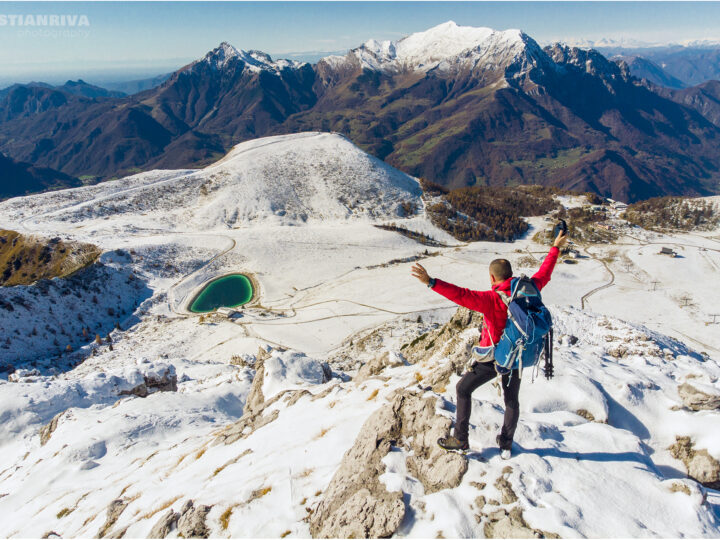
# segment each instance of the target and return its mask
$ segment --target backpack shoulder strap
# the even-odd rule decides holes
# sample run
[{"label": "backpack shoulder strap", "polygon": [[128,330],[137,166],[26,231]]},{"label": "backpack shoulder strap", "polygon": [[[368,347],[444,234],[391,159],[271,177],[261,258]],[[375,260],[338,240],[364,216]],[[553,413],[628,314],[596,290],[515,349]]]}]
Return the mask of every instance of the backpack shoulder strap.
[{"label": "backpack shoulder strap", "polygon": [[506,308],[508,307],[511,300],[508,294],[503,291],[498,290],[494,291],[498,294],[506,306]]},{"label": "backpack shoulder strap", "polygon": [[515,295],[517,291],[519,280],[518,278],[513,278],[511,282],[511,295],[509,296],[503,291],[497,290],[495,291],[502,300],[506,307],[508,318],[514,325],[523,337],[526,339],[529,337],[527,335],[515,318],[509,308],[509,304],[515,299]]}]

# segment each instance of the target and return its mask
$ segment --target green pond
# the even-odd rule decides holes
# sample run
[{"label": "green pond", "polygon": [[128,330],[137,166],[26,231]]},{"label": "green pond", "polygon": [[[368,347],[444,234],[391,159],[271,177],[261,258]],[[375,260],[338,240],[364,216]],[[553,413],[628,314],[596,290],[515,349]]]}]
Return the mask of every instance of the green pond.
[{"label": "green pond", "polygon": [[253,291],[251,281],[245,275],[239,274],[232,274],[214,280],[207,284],[195,298],[191,304],[190,311],[196,313],[205,313],[210,312],[220,307],[227,307],[231,308],[239,306],[250,301],[253,295]]}]

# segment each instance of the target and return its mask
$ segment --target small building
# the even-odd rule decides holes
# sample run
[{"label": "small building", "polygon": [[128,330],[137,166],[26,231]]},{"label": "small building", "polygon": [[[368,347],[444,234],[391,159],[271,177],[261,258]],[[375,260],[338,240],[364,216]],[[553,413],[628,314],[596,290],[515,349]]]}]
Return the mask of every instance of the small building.
[{"label": "small building", "polygon": [[662,247],[659,253],[659,254],[668,255],[672,257],[674,257],[676,256],[676,252],[675,252],[670,248],[666,247]]}]

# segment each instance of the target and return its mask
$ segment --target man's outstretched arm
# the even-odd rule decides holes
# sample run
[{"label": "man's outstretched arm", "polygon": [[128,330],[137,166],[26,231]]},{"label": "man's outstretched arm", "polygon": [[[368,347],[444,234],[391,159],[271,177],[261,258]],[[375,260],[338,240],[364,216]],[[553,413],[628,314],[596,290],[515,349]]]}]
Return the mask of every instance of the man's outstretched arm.
[{"label": "man's outstretched arm", "polygon": [[567,242],[567,234],[560,233],[556,239],[548,254],[545,258],[539,270],[532,277],[532,278],[539,290],[545,287],[551,278],[552,273],[556,264],[560,249]]},{"label": "man's outstretched arm", "polygon": [[474,311],[485,313],[491,306],[491,297],[495,294],[491,291],[476,291],[459,287],[436,278],[431,278],[425,269],[421,264],[417,263],[411,268],[412,275],[418,279],[424,284],[430,286],[433,290],[457,304]]}]

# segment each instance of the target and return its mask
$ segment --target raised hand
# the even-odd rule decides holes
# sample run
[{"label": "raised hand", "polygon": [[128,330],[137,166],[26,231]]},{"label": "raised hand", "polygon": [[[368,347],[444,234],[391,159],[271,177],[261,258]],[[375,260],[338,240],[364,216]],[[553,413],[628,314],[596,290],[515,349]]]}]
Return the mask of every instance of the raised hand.
[{"label": "raised hand", "polygon": [[411,270],[412,275],[422,282],[423,284],[428,285],[430,281],[430,277],[427,272],[425,268],[419,263],[415,263]]},{"label": "raised hand", "polygon": [[568,239],[568,238],[567,234],[561,231],[556,238],[553,244],[554,247],[556,247],[560,248],[564,246]]}]

